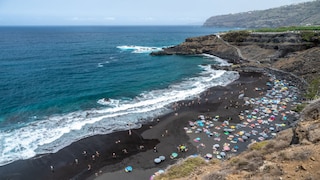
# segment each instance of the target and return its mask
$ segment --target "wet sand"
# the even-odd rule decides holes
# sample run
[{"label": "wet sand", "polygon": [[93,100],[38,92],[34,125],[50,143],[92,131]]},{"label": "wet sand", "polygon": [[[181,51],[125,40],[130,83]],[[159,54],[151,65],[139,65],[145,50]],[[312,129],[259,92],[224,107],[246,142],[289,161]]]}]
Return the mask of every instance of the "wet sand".
[{"label": "wet sand", "polygon": [[[221,119],[231,118],[233,123],[240,122],[238,115],[242,111],[251,107],[242,106],[244,101],[238,98],[240,92],[251,97],[256,97],[264,94],[267,88],[266,83],[269,78],[259,73],[241,73],[240,78],[236,81],[225,87],[215,87],[203,93],[200,98],[193,101],[185,101],[179,102],[175,111],[161,117],[155,118],[153,122],[146,124],[141,128],[132,130],[130,136],[128,131],[117,132],[106,135],[98,135],[81,140],[72,144],[56,153],[43,155],[32,159],[17,161],[8,165],[0,167],[0,179],[49,179],[119,179],[149,179],[152,174],[160,169],[164,169],[169,165],[174,163],[181,158],[200,153],[192,139],[191,135],[186,133],[184,129],[188,125],[190,120],[195,120],[201,115],[213,117],[218,114]],[[177,152],[177,146],[181,144],[188,146],[188,151],[180,153],[176,159],[170,159],[169,157],[172,152]],[[154,164],[154,159],[161,155],[165,156],[166,160],[158,164]],[[133,172],[127,173],[123,170],[127,166],[133,166]],[[259,91],[255,91],[256,86],[262,89]],[[156,145],[157,152],[153,152]],[[82,152],[86,151],[86,157]],[[53,165],[53,170],[49,167]]]}]

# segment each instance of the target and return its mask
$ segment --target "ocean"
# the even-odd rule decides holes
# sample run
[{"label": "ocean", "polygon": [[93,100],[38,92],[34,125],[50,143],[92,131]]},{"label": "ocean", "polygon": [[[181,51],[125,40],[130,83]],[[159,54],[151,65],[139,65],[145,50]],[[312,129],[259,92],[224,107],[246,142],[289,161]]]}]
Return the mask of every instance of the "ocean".
[{"label": "ocean", "polygon": [[238,73],[211,69],[209,64],[227,64],[223,60],[209,55],[195,56],[149,56],[150,52],[181,43],[187,38],[216,33],[229,30],[224,28],[206,28],[198,26],[82,26],[31,27],[0,27],[0,166],[22,159],[27,159],[40,154],[56,152],[76,141],[90,136],[141,127],[142,124],[171,111],[170,106],[174,102],[197,97],[201,92],[213,86],[226,85],[239,77]]}]

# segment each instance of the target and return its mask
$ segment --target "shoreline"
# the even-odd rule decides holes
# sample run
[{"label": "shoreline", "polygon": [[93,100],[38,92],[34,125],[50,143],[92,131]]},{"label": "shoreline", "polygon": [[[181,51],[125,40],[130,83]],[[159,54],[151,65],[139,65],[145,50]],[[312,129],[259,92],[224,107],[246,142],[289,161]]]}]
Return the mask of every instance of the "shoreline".
[{"label": "shoreline", "polygon": [[[234,121],[238,116],[239,112],[245,110],[242,108],[230,108],[226,112],[226,105],[230,103],[220,98],[237,99],[238,95],[230,93],[234,91],[241,91],[237,83],[241,82],[241,86],[247,88],[249,94],[256,93],[251,89],[265,85],[266,79],[262,80],[259,73],[241,73],[239,79],[224,87],[212,87],[201,95],[200,103],[192,103],[192,101],[179,101],[180,107],[177,111],[159,117],[159,123],[157,120],[143,125],[141,128],[132,130],[130,136],[128,131],[115,132],[107,135],[97,135],[80,140],[64,148],[56,153],[44,155],[41,157],[17,161],[0,168],[0,178],[25,179],[92,179],[96,178],[113,179],[117,179],[127,176],[139,179],[148,177],[158,169],[165,169],[168,165],[176,163],[177,159],[172,160],[167,156],[172,152],[176,150],[176,146],[180,144],[185,144],[189,148],[188,152],[179,154],[179,158],[183,158],[198,153],[197,147],[192,141],[190,135],[186,134],[183,128],[187,125],[189,120],[195,120],[201,113],[212,117],[218,112],[221,118],[231,117]],[[166,156],[166,160],[158,165],[153,162],[153,159],[160,155]],[[132,165],[134,169],[132,173],[125,173],[123,169],[128,165]],[[152,152],[155,145],[158,151],[157,153]],[[87,151],[87,157],[83,156],[83,151]],[[50,168],[51,164],[54,168],[52,173]],[[128,153],[122,152],[125,148]],[[190,107],[184,105],[191,103]],[[116,153],[116,158],[111,154]],[[74,159],[78,159],[77,164]],[[89,163],[91,169],[88,170]],[[141,144],[144,147],[140,149]],[[95,155],[94,159],[91,155]],[[98,156],[95,151],[98,151]]]}]

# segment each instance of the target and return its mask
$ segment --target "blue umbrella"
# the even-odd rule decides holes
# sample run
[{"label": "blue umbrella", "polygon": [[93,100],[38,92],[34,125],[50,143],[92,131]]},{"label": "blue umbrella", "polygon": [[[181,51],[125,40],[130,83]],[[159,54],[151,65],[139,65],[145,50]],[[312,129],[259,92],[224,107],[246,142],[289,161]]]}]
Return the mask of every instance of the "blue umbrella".
[{"label": "blue umbrella", "polygon": [[226,153],[224,152],[220,152],[221,157],[225,157],[226,155]]},{"label": "blue umbrella", "polygon": [[132,166],[127,166],[125,169],[126,172],[132,172],[133,169]]},{"label": "blue umbrella", "polygon": [[159,156],[159,158],[162,162],[163,161],[165,160],[165,156]]},{"label": "blue umbrella", "polygon": [[160,163],[161,161],[161,159],[159,158],[155,158],[154,161],[156,164]]},{"label": "blue umbrella", "polygon": [[174,153],[171,154],[172,159],[173,158],[175,158],[179,155],[178,154],[174,152]]}]

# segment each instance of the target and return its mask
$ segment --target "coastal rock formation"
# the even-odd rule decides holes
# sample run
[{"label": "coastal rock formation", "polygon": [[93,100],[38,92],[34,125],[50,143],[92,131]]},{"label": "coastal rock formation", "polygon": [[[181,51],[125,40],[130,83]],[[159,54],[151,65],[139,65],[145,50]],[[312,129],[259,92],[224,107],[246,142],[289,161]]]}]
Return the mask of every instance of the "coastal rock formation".
[{"label": "coastal rock formation", "polygon": [[186,39],[182,44],[164,49],[163,51],[153,52],[152,51],[151,55],[192,55],[205,54],[209,54],[228,59],[233,62],[235,62],[235,60],[239,59],[239,57],[235,48],[233,48],[226,44],[222,42],[220,38],[219,38],[215,35],[210,35],[206,36],[190,38]]},{"label": "coastal rock formation", "polygon": [[[151,55],[189,55],[210,54],[225,59],[230,62],[236,64],[241,63],[241,66],[265,67],[277,69],[292,73],[309,81],[320,75],[320,62],[319,58],[320,52],[320,48],[319,33],[306,34],[303,32],[292,32],[270,33],[258,33],[246,31],[237,31],[215,35],[210,35],[185,39],[185,42],[173,47],[166,48],[161,51],[151,53]],[[306,38],[307,35],[310,37]]]}]

